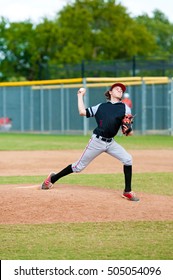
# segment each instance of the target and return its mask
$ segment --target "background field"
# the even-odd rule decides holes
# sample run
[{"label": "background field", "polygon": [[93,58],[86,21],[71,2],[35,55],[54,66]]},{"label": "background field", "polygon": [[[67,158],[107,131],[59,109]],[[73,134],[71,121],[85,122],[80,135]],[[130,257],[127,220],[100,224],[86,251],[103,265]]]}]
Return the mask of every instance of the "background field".
[{"label": "background field", "polygon": [[[128,220],[129,213],[126,207],[121,209],[127,217],[127,221],[81,222],[64,222],[33,224],[26,223],[10,224],[1,221],[0,226],[0,236],[1,240],[0,251],[0,259],[90,259],[173,259],[173,253],[171,249],[173,246],[172,233],[173,235],[173,219],[165,220],[145,220]],[[82,151],[90,136],[69,136],[26,134],[9,134],[2,133],[0,139],[1,161],[1,167],[3,167],[3,155],[4,151],[49,151],[66,150]],[[134,173],[133,178],[133,183],[136,192],[142,192],[145,196],[156,195],[160,195],[163,199],[172,200],[173,192],[173,173],[164,169],[163,172],[144,172]],[[61,186],[84,186],[89,188],[107,189],[117,192],[123,184],[123,177],[121,173],[112,174],[80,174],[66,177],[61,180]],[[117,137],[117,142],[123,145],[126,149],[146,151],[151,150],[170,152],[170,157],[172,150],[172,136],[149,136]],[[14,176],[11,176],[13,169],[8,169],[8,176],[1,176],[0,186],[1,198],[3,200],[4,189],[12,184],[19,186],[25,184],[40,184],[47,174],[29,175],[22,175],[22,171]],[[50,216],[55,209],[50,206],[50,209],[45,209]],[[31,209],[25,212],[26,219],[30,217],[31,213]],[[173,208],[169,208],[170,212],[169,215],[173,217]],[[127,201],[129,212],[132,204]],[[12,191],[11,196],[11,202],[15,199]],[[35,205],[35,211],[39,210],[39,206]],[[28,203],[27,199],[23,206],[26,207]],[[160,211],[158,203],[158,208],[153,211]],[[9,211],[9,206],[4,210]],[[104,214],[105,209],[100,209]],[[70,213],[71,209],[65,210]]]}]

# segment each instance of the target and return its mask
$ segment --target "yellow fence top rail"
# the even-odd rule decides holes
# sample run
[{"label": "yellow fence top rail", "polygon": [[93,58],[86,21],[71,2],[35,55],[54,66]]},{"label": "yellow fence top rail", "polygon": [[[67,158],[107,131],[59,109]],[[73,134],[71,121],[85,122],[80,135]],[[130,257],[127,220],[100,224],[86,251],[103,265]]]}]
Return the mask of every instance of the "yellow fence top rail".
[{"label": "yellow fence top rail", "polygon": [[156,77],[152,76],[154,77],[118,77],[120,78],[116,77],[113,77],[109,78],[105,77],[99,78],[94,77],[90,77],[86,78],[86,82],[96,82],[94,83],[99,82],[125,82],[123,83],[130,82],[137,82],[141,81],[139,82],[145,81],[143,82],[154,81],[158,81],[162,82],[163,81],[168,82],[169,80],[169,78],[167,77]]},{"label": "yellow fence top rail", "polygon": [[86,80],[86,82],[113,82],[111,83],[118,82],[134,81],[140,81],[143,79],[140,77],[110,77],[112,78],[108,77],[100,77],[102,78],[98,77],[100,78],[92,77],[87,77]]},{"label": "yellow fence top rail", "polygon": [[126,86],[131,85],[139,85],[143,83],[148,84],[163,84],[168,83],[170,79],[167,77],[110,77],[98,77],[100,78],[94,77],[88,77],[84,79],[83,78],[63,79],[46,80],[36,81],[28,81],[8,82],[2,82],[0,83],[0,87],[4,87],[25,86],[32,86],[33,89],[43,88],[47,86],[47,88],[53,88],[54,85],[58,88],[63,86],[65,88],[70,87],[72,88],[84,86],[84,80],[87,87],[106,86],[110,86],[114,83],[117,82],[121,82],[125,84]]},{"label": "yellow fence top rail", "polygon": [[82,78],[75,78],[71,79],[59,79],[49,80],[33,81],[26,81],[10,82],[4,82],[0,83],[1,88],[3,86],[25,86],[44,85],[59,84],[76,83],[80,83],[82,82]]}]

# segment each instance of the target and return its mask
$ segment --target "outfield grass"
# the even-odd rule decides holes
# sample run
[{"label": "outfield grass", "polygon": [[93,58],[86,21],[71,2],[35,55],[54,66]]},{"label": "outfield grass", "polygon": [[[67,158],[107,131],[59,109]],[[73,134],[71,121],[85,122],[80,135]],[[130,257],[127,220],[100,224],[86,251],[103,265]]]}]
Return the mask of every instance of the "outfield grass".
[{"label": "outfield grass", "polygon": [[[0,150],[10,151],[13,150],[63,150],[68,149],[72,150],[79,149],[84,149],[87,143],[90,138],[90,135],[85,136],[77,135],[79,136],[73,135],[58,135],[36,134],[25,134],[5,133],[1,133],[0,142]],[[165,135],[157,135],[135,136],[130,137],[120,136],[115,137],[115,140],[123,146],[128,149],[169,149],[173,149],[173,137]]]},{"label": "outfield grass", "polygon": [[[172,260],[173,258],[173,221],[137,222],[128,222],[89,223],[63,223],[36,225],[0,225],[0,259],[27,260],[45,259],[56,260],[88,259],[113,260],[147,260]],[[83,149],[91,136],[68,136],[50,135],[22,134],[2,133],[0,139],[0,150],[10,150],[50,150],[73,149]],[[173,174],[164,172],[162,173],[137,173],[133,174],[133,182],[134,190],[148,193],[166,195],[173,195]],[[124,182],[123,174],[89,174],[72,174],[61,179],[61,184],[81,185],[117,189],[121,189]],[[170,136],[143,136],[123,137],[119,136],[115,139],[127,149],[173,149],[173,138]],[[44,178],[44,176],[1,176],[0,185],[9,184],[39,184]]]},{"label": "outfield grass", "polygon": [[73,260],[77,259],[84,260],[126,260],[130,259],[135,260],[165,260],[172,260],[173,256],[173,252],[171,249],[173,246],[172,232],[173,232],[173,222],[109,222],[105,223],[64,223],[37,225],[0,225],[0,237],[1,241],[0,248],[0,255],[1,259],[9,259],[42,260],[46,259],[53,260]]}]

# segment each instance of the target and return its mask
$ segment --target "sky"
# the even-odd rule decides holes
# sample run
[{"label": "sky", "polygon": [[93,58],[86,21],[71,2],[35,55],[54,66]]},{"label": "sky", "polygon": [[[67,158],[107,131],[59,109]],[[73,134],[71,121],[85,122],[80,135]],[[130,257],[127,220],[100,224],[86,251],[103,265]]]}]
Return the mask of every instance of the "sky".
[{"label": "sky", "polygon": [[[55,17],[56,13],[60,11],[68,2],[74,2],[69,0],[0,0],[0,17],[2,16],[8,19],[10,22],[15,21],[22,21],[30,19],[34,23],[39,23],[43,17],[48,17],[46,18],[52,19]],[[151,17],[153,10],[158,9],[162,11],[172,24],[173,22],[173,0],[116,0],[117,3],[120,3],[127,8],[127,12],[132,16],[137,16],[146,13]]]}]

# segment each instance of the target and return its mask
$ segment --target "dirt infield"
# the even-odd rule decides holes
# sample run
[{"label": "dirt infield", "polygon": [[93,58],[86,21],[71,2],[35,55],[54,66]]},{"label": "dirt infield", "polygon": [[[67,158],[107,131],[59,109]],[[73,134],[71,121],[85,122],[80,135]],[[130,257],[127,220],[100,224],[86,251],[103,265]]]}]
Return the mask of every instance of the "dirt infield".
[{"label": "dirt infield", "polygon": [[[131,221],[173,220],[173,208],[172,197],[168,196],[150,195],[139,192],[140,202],[131,202],[121,198],[121,194],[122,190],[118,191],[91,187],[63,185],[60,182],[55,184],[54,188],[48,191],[39,189],[39,186],[21,185],[8,185],[0,186],[0,195],[1,199],[0,208],[1,213],[0,220],[0,224],[32,224],[62,222],[89,222],[118,221],[133,220]],[[1,176],[18,175],[44,175],[53,170],[57,171],[79,158],[81,151],[30,151],[26,152],[22,151],[15,152],[15,151],[9,152],[1,151]],[[173,172],[173,150],[137,151],[138,150],[129,152],[133,155],[134,163],[133,168],[134,172]],[[86,174],[96,173],[117,173],[122,172],[122,165],[113,158],[105,154],[103,154],[96,159],[82,172]]]}]

